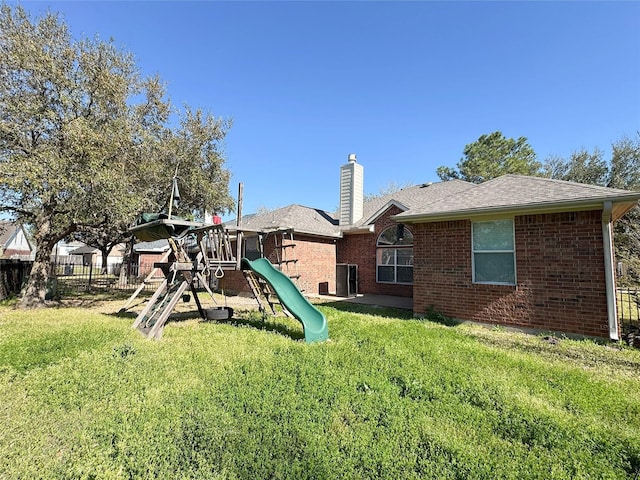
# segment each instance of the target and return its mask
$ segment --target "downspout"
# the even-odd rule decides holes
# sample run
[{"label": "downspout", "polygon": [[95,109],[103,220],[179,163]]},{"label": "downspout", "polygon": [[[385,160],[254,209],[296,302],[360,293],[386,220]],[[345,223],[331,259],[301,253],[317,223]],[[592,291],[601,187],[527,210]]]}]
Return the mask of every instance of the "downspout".
[{"label": "downspout", "polygon": [[602,220],[602,227],[604,254],[605,278],[605,283],[607,302],[607,308],[609,331],[609,336],[611,340],[619,340],[618,327],[616,298],[614,269],[612,231],[612,201],[605,201],[603,205]]}]

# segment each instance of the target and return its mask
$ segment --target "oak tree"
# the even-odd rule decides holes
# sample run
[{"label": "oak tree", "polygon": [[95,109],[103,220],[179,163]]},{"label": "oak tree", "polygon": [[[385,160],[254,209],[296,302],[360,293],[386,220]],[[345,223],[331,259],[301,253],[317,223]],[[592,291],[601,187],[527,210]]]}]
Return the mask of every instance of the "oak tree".
[{"label": "oak tree", "polygon": [[76,232],[96,232],[129,223],[142,211],[154,211],[161,207],[177,165],[187,184],[182,208],[224,210],[232,207],[233,202],[228,193],[229,172],[225,171],[221,143],[230,123],[189,109],[182,115],[179,127],[172,127],[169,116],[174,113],[159,77],[142,78],[132,55],[117,48],[113,41],[105,42],[97,38],[75,40],[57,14],[49,13],[33,21],[23,7],[0,7],[0,211],[8,212],[13,218],[31,226],[36,246],[36,257],[22,299],[23,307],[43,305],[50,268],[50,254],[56,243]]}]

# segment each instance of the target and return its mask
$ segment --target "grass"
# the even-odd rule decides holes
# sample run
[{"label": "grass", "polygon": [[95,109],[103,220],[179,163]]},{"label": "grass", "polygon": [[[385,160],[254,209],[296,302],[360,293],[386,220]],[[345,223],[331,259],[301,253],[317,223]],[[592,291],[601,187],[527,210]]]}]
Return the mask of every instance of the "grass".
[{"label": "grass", "polygon": [[121,303],[94,303],[81,308],[60,308],[28,313],[0,305],[0,478],[121,479],[171,478],[243,479],[248,478],[343,479],[514,479],[637,478],[640,471],[640,351],[586,341],[531,336],[502,330],[413,319],[405,312],[352,306],[350,312],[337,305],[320,307],[329,320],[331,341],[321,344],[304,344],[299,323],[279,316],[263,322],[255,313],[242,312],[237,320],[221,323],[200,323],[192,319],[168,324],[161,342],[148,341],[130,328],[131,318],[114,315]]}]

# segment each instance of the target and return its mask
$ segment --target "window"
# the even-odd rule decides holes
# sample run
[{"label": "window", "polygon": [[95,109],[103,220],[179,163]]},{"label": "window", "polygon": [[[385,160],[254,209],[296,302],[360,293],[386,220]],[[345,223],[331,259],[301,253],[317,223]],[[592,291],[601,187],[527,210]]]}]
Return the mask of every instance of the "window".
[{"label": "window", "polygon": [[383,231],[378,238],[376,259],[377,269],[377,281],[381,283],[390,283],[413,284],[413,235],[402,223],[388,228]]},{"label": "window", "polygon": [[474,222],[472,226],[473,272],[473,283],[515,285],[516,281],[515,268],[515,251],[514,228],[513,220],[498,220],[500,221]]}]

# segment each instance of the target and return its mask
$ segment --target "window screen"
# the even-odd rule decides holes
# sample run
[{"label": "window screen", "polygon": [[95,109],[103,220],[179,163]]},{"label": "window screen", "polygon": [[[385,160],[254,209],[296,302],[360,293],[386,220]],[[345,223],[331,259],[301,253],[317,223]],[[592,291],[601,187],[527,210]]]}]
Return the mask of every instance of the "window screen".
[{"label": "window screen", "polygon": [[477,283],[506,284],[511,285],[516,284],[515,265],[515,248],[513,219],[485,222],[476,222],[472,224],[473,258],[473,281]]}]

